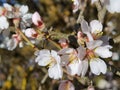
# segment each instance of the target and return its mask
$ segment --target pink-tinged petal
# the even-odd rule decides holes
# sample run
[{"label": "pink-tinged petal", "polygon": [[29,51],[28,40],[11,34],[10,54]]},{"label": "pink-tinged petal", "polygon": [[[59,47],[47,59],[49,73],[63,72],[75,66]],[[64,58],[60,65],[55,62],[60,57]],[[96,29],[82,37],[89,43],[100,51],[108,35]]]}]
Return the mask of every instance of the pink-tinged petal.
[{"label": "pink-tinged petal", "polygon": [[112,56],[112,52],[108,49],[113,48],[109,45],[105,45],[107,46],[101,46],[96,48],[94,52],[96,52],[94,53],[103,58],[107,58]]},{"label": "pink-tinged petal", "polygon": [[38,34],[33,28],[29,28],[27,29],[26,29],[24,33],[25,33],[25,35],[29,38],[37,38]]},{"label": "pink-tinged petal", "polygon": [[41,17],[38,12],[35,12],[32,16],[32,22],[37,26],[41,27],[43,25],[43,21],[42,21]]},{"label": "pink-tinged petal", "polygon": [[103,27],[100,21],[96,20],[92,20],[90,23],[91,31],[91,33],[95,33],[93,34],[100,33],[102,31]]},{"label": "pink-tinged petal", "polygon": [[58,64],[57,64],[53,66],[48,69],[48,74],[50,78],[57,79],[61,79],[63,75],[62,67]]},{"label": "pink-tinged petal", "polygon": [[64,55],[62,56],[61,57],[61,65],[64,66],[68,65],[69,63],[69,55]]},{"label": "pink-tinged petal", "polygon": [[81,28],[83,33],[86,34],[89,32],[90,32],[90,27],[88,25],[87,21],[83,20],[81,22]]},{"label": "pink-tinged petal", "polygon": [[84,56],[85,58],[86,53],[86,49],[84,47],[80,46],[77,48],[78,56],[78,58],[81,60],[83,60]]},{"label": "pink-tinged petal", "polygon": [[92,73],[96,75],[100,75],[100,69],[98,65],[98,61],[96,60],[99,58],[93,58],[95,59],[91,59],[90,62],[90,68]]},{"label": "pink-tinged petal", "polygon": [[62,80],[59,86],[58,90],[75,90],[75,88],[73,84],[69,81],[68,80],[64,80],[63,82]]},{"label": "pink-tinged petal", "polygon": [[98,60],[98,65],[101,73],[102,72],[104,75],[107,71],[107,66],[105,62],[103,60],[99,59]]},{"label": "pink-tinged petal", "polygon": [[95,48],[101,46],[103,42],[100,40],[96,40],[92,41],[86,43],[88,49],[90,49],[90,50]]}]

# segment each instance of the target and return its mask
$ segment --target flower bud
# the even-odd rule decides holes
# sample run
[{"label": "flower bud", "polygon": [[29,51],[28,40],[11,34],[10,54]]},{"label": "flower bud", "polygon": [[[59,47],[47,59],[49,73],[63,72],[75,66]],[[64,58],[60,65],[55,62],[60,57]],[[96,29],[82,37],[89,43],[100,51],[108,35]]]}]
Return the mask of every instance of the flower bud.
[{"label": "flower bud", "polygon": [[44,28],[44,24],[41,18],[41,17],[38,12],[35,12],[32,16],[32,22],[37,26],[41,28]]},{"label": "flower bud", "polygon": [[29,38],[35,38],[39,35],[38,34],[33,28],[29,28],[25,30],[25,35]]}]

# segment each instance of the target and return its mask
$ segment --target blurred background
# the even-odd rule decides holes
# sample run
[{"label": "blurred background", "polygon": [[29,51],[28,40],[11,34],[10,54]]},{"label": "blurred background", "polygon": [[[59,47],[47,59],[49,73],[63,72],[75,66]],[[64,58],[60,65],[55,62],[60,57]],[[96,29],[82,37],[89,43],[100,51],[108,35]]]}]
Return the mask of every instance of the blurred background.
[{"label": "blurred background", "polygon": [[[26,46],[22,48],[17,48],[13,51],[9,51],[5,49],[0,48],[0,90],[57,90],[59,85],[60,81],[54,80],[46,77],[47,68],[38,66],[35,62],[34,59],[35,58],[34,54],[34,50],[29,46]],[[45,23],[47,28],[53,28],[53,30],[59,33],[68,34],[77,31],[78,27],[76,24],[76,22],[79,12],[75,14],[72,13],[72,0],[0,0],[0,6],[4,3],[8,3],[12,5],[16,4],[17,3],[27,5],[29,6],[29,11],[33,13],[33,12],[38,11],[43,19]],[[109,60],[105,61],[114,67],[110,67],[108,71],[106,75],[95,76],[90,74],[87,74],[92,81],[93,79],[93,84],[96,89],[94,90],[120,90],[120,76],[120,72],[117,73],[116,70],[120,70],[120,43],[114,43],[112,42],[113,47],[112,51],[114,52],[113,57],[108,59]],[[109,36],[109,37],[114,39],[120,35],[120,14],[111,14],[107,12],[104,21],[103,25],[104,27],[104,34]],[[95,6],[90,4],[90,1],[88,0],[87,6],[85,11],[84,14],[85,19],[89,22],[94,19],[97,19],[97,10]],[[88,77],[83,78],[79,81],[75,79],[72,79],[72,82],[76,88],[76,90],[86,90],[89,84]],[[50,43],[46,41],[46,48]],[[67,80],[67,75],[63,78]],[[2,40],[2,38],[1,37],[0,40],[0,44]],[[110,68],[113,69],[111,73]],[[119,74],[119,75],[116,75],[116,73]]]}]

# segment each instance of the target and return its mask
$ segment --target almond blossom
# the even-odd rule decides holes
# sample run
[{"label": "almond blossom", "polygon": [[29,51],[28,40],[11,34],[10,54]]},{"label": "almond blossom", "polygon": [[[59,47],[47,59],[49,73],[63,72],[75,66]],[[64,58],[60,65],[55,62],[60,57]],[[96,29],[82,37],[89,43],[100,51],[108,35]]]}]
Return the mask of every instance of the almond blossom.
[{"label": "almond blossom", "polygon": [[90,61],[90,68],[92,73],[96,75],[98,75],[102,72],[104,75],[106,73],[107,69],[107,67],[104,61],[98,57],[107,58],[112,56],[112,52],[110,50],[109,52],[109,47],[112,47],[107,45],[105,46],[100,46],[102,45],[102,41],[100,40],[96,40],[94,41],[88,42],[87,45],[88,51],[87,49],[87,54],[88,58]]},{"label": "almond blossom", "polygon": [[[83,60],[83,59],[85,55],[85,49],[83,47],[79,47],[77,50],[77,51],[75,49],[71,48],[65,48],[59,51],[58,54],[62,55],[61,58],[62,61],[61,62],[62,66],[65,66],[67,70],[68,73],[73,76],[73,75],[77,75],[80,76],[78,75],[84,76],[86,73],[88,68],[88,64],[87,60]],[[78,51],[78,53],[76,52]]]},{"label": "almond blossom", "polygon": [[85,20],[82,20],[81,23],[81,28],[83,33],[87,35],[88,40],[91,41],[94,39],[96,39],[100,37],[101,37],[102,33],[103,26],[102,26],[101,22],[97,20],[92,20],[90,23],[90,27],[88,24]]},{"label": "almond blossom", "polygon": [[[86,45],[86,56],[89,61],[90,59],[90,68],[92,72],[93,73],[97,75],[98,75],[102,72],[104,74],[106,73],[107,69],[106,69],[107,67],[104,61],[98,57],[104,58],[108,58],[112,56],[112,52],[109,50],[113,47],[111,46],[106,43],[108,41],[102,41],[102,39],[100,40],[95,40],[98,39],[97,35],[102,32],[102,28],[103,28],[102,24],[98,21],[96,20],[92,20],[90,23],[90,27],[88,24],[85,20],[82,20],[81,24],[82,32],[87,35],[87,41],[85,38],[84,42]],[[81,36],[77,38],[80,40],[82,40],[79,38],[83,38],[85,37]],[[98,68],[98,64],[100,65]]]},{"label": "almond blossom", "polygon": [[62,68],[60,64],[61,60],[60,56],[58,55],[56,51],[52,50],[51,51],[46,49],[42,50],[40,50],[37,55],[37,58],[34,60],[39,64],[37,65],[44,66],[48,66],[49,67],[48,72],[50,78],[57,79],[61,79],[63,75],[63,73]]}]

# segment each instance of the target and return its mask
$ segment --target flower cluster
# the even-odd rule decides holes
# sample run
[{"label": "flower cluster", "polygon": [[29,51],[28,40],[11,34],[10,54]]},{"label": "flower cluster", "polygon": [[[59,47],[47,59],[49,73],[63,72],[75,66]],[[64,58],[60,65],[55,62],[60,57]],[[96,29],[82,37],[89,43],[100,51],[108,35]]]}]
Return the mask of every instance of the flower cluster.
[{"label": "flower cluster", "polygon": [[[97,20],[93,20],[90,22],[90,26],[84,19],[81,21],[81,27],[82,31],[78,31],[76,40],[77,39],[79,46],[80,47],[76,48],[69,47],[68,42],[64,40],[61,40],[60,42],[63,47],[64,48],[57,52],[55,52],[55,50],[53,54],[53,50],[51,51],[44,49],[46,50],[40,50],[38,55],[37,53],[36,63],[37,61],[40,66],[45,66],[49,65],[50,67],[48,71],[50,77],[56,79],[62,78],[63,72],[61,67],[65,67],[68,74],[74,76],[72,75],[77,75],[82,77],[85,76],[85,75],[88,70],[88,66],[90,65],[91,72],[96,75],[100,75],[100,73],[101,73],[105,74],[107,71],[107,66],[105,62],[100,58],[108,58],[112,56],[112,52],[109,50],[113,47],[109,45],[108,39],[106,36],[102,36],[102,31],[103,27],[101,23]],[[67,46],[62,45],[62,43],[66,45]],[[52,69],[51,71],[49,70]]]},{"label": "flower cluster", "polygon": [[[3,48],[7,48],[9,50],[14,50],[19,44],[20,48],[21,46],[22,48],[25,43],[23,42],[23,38],[20,34],[21,31],[31,42],[35,44],[41,37],[40,36],[38,33],[42,33],[41,32],[44,28],[44,24],[41,18],[41,17],[38,12],[33,13],[33,14],[28,12],[29,10],[28,6],[26,5],[22,5],[16,4],[13,6],[7,3],[4,3],[3,6],[0,7],[0,36],[4,37],[5,40],[4,40],[2,44],[0,44],[0,47]],[[11,23],[11,20],[13,24],[12,25],[8,23]],[[11,27],[15,27],[12,30],[11,29]],[[9,33],[12,32],[10,31],[14,32],[14,34]]]}]

